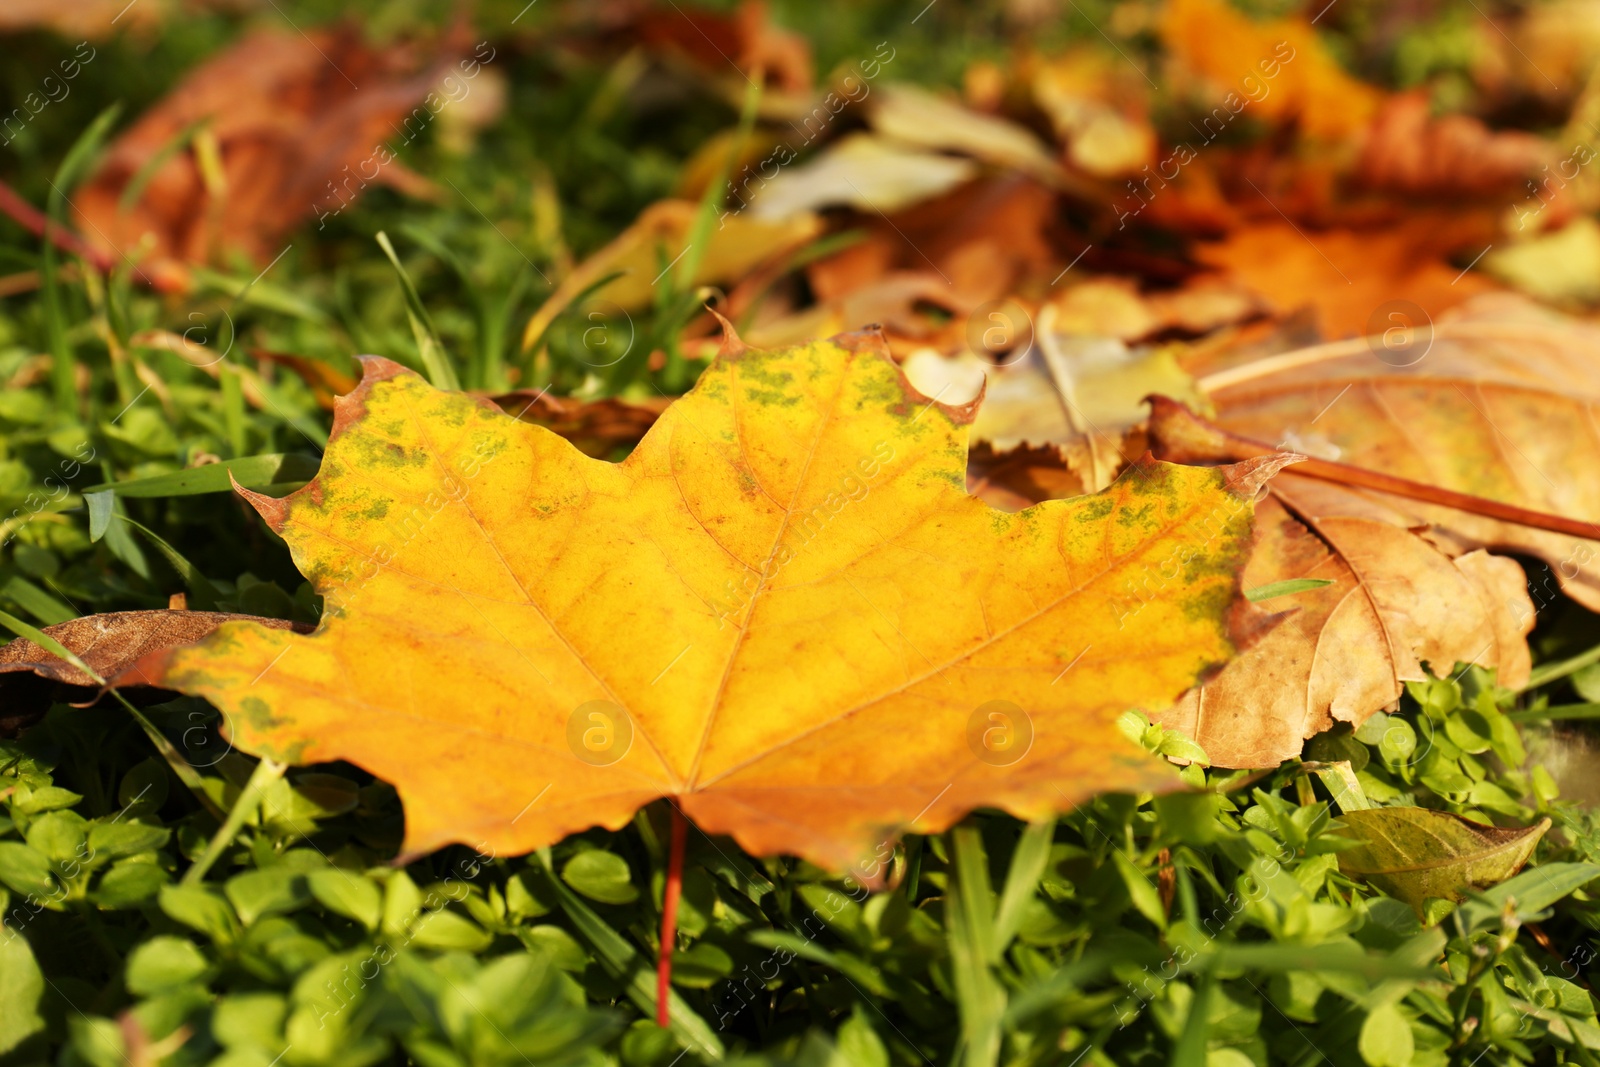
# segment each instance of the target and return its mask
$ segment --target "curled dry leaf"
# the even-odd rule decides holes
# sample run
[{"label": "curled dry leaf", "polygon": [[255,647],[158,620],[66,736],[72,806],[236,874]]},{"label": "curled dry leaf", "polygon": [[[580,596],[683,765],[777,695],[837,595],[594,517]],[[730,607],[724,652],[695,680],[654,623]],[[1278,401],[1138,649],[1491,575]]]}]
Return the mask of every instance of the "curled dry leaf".
[{"label": "curled dry leaf", "polygon": [[1531,662],[1524,638],[1534,617],[1522,568],[1513,560],[1478,551],[1455,556],[1416,534],[1414,516],[1344,488],[1288,474],[1276,479],[1258,508],[1258,543],[1243,576],[1248,589],[1299,577],[1332,582],[1273,604],[1298,608],[1274,632],[1156,718],[1197,741],[1217,766],[1268,767],[1299,754],[1306,740],[1340,721],[1358,723],[1399,698],[1404,681],[1425,679],[1424,663],[1444,672],[1463,661],[1496,668],[1504,685],[1525,684]]},{"label": "curled dry leaf", "polygon": [[[706,832],[727,833],[755,854],[790,852],[839,868],[904,828],[937,832],[980,804],[1036,819],[1102,791],[1168,788],[1170,772],[1120,739],[1115,719],[1131,704],[1160,707],[1230,658],[1270,620],[1241,598],[1238,573],[1249,539],[1250,500],[1286,457],[1209,470],[1142,461],[1106,492],[1005,515],[964,491],[971,405],[952,409],[913,392],[874,335],[855,335],[767,353],[732,343],[621,464],[591,460],[557,436],[460,394],[439,392],[396,364],[369,358],[361,387],[341,400],[322,470],[309,486],[279,501],[247,493],[329,605],[319,630],[307,637],[245,624],[226,625],[199,646],[146,658],[139,668],[158,683],[208,698],[227,712],[240,748],[292,762],[347,759],[394,783],[404,800],[409,852],[461,841],[506,854],[535,849],[589,826],[623,827],[643,803],[669,796]],[[1181,556],[1184,576],[1141,601],[1151,572]]]},{"label": "curled dry leaf", "polygon": [[[1292,471],[1274,480],[1259,510],[1258,547],[1244,573],[1247,588],[1302,578],[1328,579],[1332,584],[1295,594],[1293,616],[1159,718],[1193,737],[1220,766],[1272,766],[1299,753],[1304,739],[1342,721],[1357,724],[1399,697],[1404,683],[1467,661],[1494,668],[1505,686],[1523,685],[1531,665],[1525,635],[1559,589],[1589,607],[1600,606],[1600,491],[1590,473],[1600,464],[1599,337],[1593,327],[1533,307],[1509,294],[1483,297],[1401,348],[1386,348],[1381,337],[1295,350],[1240,364],[1215,349],[1191,363],[1223,429],[1261,442],[1564,519],[1576,532],[1553,532],[1520,522],[1372,489],[1332,484]],[[1247,455],[1194,444],[1171,419],[1158,420],[1149,429],[1156,454],[1184,462],[1219,462]],[[979,417],[986,440],[1031,425],[1027,439],[1081,449],[1085,441],[1066,420],[987,426]],[[1549,564],[1530,590],[1521,566],[1495,551],[1531,556]],[[997,374],[991,388],[1003,401],[1005,374]],[[1011,479],[1008,492],[1042,483]],[[1093,466],[1072,462],[1070,469],[1092,475]]]},{"label": "curled dry leaf", "polygon": [[[1274,481],[1258,527],[1262,542],[1246,571],[1247,584],[1291,578],[1333,578],[1335,584],[1296,596],[1300,612],[1162,718],[1191,735],[1222,765],[1266,766],[1296,754],[1303,739],[1339,721],[1358,723],[1399,696],[1401,683],[1466,661],[1497,668],[1502,685],[1524,685],[1530,665],[1525,636],[1559,589],[1589,608],[1600,607],[1600,488],[1591,474],[1600,462],[1600,343],[1595,329],[1503,296],[1483,299],[1406,347],[1385,348],[1381,338],[1319,346],[1224,370],[1200,379],[1215,406],[1217,426],[1233,433],[1433,486],[1593,525],[1593,538],[1549,531],[1436,503],[1321,482],[1294,473]],[[1161,455],[1202,459],[1192,448],[1174,447],[1171,420],[1151,428]],[[1520,565],[1484,549],[1540,558],[1549,566],[1530,589]]]},{"label": "curled dry leaf", "polygon": [[1467,890],[1490,887],[1515,875],[1527,861],[1537,843],[1553,823],[1547,817],[1532,827],[1501,828],[1472,821],[1450,813],[1414,807],[1388,807],[1344,812],[1339,821],[1344,834],[1363,843],[1337,853],[1341,872],[1361,878],[1387,894],[1412,906],[1420,918],[1425,918],[1424,904],[1429,898],[1461,902]]}]

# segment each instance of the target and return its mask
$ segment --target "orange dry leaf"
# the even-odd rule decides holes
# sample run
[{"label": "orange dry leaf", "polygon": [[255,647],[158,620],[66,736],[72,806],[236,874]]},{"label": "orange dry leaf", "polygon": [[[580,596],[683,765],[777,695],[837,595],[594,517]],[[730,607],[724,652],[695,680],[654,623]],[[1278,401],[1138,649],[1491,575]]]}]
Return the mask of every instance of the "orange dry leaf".
[{"label": "orange dry leaf", "polygon": [[1169,0],[1161,24],[1161,37],[1178,71],[1197,80],[1196,96],[1208,109],[1221,108],[1221,114],[1213,113],[1222,127],[1231,124],[1233,115],[1246,114],[1276,124],[1295,122],[1308,137],[1326,141],[1344,141],[1363,130],[1381,101],[1381,92],[1347,75],[1323,47],[1313,26],[1299,18],[1254,23],[1224,0]]},{"label": "orange dry leaf", "polygon": [[1168,788],[1170,772],[1118,738],[1116,717],[1132,704],[1161,709],[1259,632],[1264,618],[1238,596],[1253,495],[1285,457],[1212,470],[1142,462],[1106,492],[1003,514],[965,492],[968,425],[976,405],[948,408],[913,392],[871,334],[768,353],[731,345],[619,465],[588,458],[550,431],[519,423],[463,394],[439,392],[396,364],[369,358],[362,386],[341,401],[321,473],[282,501],[244,493],[285,541],[328,605],[322,626],[309,637],[232,624],[197,646],[147,659],[135,674],[214,701],[245,750],[291,761],[347,759],[394,783],[405,802],[408,852],[464,841],[502,854],[530,850],[591,826],[623,827],[643,803],[669,796],[707,832],[727,833],[755,854],[790,852],[839,868],[903,828],[934,833],[980,805],[1035,819],[1102,791]]},{"label": "orange dry leaf", "polygon": [[[101,248],[156,258],[205,263],[231,252],[263,264],[283,249],[286,232],[315,216],[337,215],[375,181],[414,191],[429,185],[401,166],[390,147],[423,135],[439,112],[472,92],[472,80],[494,53],[486,44],[471,59],[432,59],[432,51],[413,46],[369,47],[353,28],[308,32],[258,31],[189,73],[173,91],[113,143],[100,170],[73,195],[78,229]],[[134,176],[187,135],[191,140],[159,165],[138,197],[124,210],[120,202]]]},{"label": "orange dry leaf", "polygon": [[1480,274],[1451,266],[1429,247],[1432,240],[1416,226],[1399,226],[1377,231],[1309,230],[1278,219],[1240,227],[1222,241],[1197,245],[1194,253],[1201,261],[1226,271],[1232,278],[1265,297],[1278,312],[1286,314],[1307,306],[1314,308],[1323,334],[1334,337],[1358,336],[1386,329],[1390,323],[1384,311],[1396,301],[1410,302],[1431,317],[1498,286]]}]

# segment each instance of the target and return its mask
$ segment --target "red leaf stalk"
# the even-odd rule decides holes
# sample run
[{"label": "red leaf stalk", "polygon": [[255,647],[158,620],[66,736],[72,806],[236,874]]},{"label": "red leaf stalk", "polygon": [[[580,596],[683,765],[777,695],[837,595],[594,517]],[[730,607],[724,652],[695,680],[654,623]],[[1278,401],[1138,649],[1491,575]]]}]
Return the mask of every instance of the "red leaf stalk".
[{"label": "red leaf stalk", "polygon": [[658,966],[657,999],[657,1024],[665,1029],[669,1024],[669,1000],[672,952],[675,944],[678,906],[681,894],[683,861],[686,843],[687,821],[676,803],[672,803],[669,856],[663,899]]}]

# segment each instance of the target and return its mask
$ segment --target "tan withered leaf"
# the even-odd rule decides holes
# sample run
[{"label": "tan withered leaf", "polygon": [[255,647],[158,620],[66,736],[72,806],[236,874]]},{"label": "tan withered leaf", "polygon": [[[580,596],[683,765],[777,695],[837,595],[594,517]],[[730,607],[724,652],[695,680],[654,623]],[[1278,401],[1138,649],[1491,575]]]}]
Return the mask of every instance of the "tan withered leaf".
[{"label": "tan withered leaf", "polygon": [[1257,508],[1258,543],[1243,577],[1247,589],[1295,578],[1325,579],[1332,583],[1271,603],[1272,608],[1297,608],[1276,630],[1156,718],[1197,741],[1216,765],[1240,767],[1271,766],[1300,753],[1305,740],[1341,721],[1359,723],[1400,697],[1404,681],[1425,678],[1424,662],[1439,673],[1465,661],[1497,668],[1502,684],[1524,685],[1531,664],[1525,639],[1535,616],[1518,563],[1479,550],[1454,557],[1411,531],[1411,516],[1344,488],[1286,474],[1277,479]]},{"label": "tan withered leaf", "polygon": [[1546,561],[1564,592],[1593,610],[1600,610],[1600,453],[1600,328],[1543,310],[1515,296],[1483,297],[1427,332],[1393,335],[1394,343],[1411,337],[1412,345],[1386,349],[1382,338],[1324,345],[1210,375],[1199,380],[1215,406],[1217,425],[1231,432],[1330,459],[1532,510],[1595,523],[1593,540],[1548,532],[1444,507],[1362,491],[1429,530],[1425,536],[1452,554],[1481,547],[1523,553]]},{"label": "tan withered leaf", "polygon": [[[1403,682],[1469,662],[1496,668],[1502,685],[1524,685],[1531,664],[1524,636],[1560,590],[1589,607],[1600,606],[1600,544],[1435,504],[1321,482],[1292,472],[1274,480],[1257,524],[1261,543],[1246,571],[1247,588],[1291,578],[1331,578],[1334,584],[1294,595],[1295,616],[1160,718],[1193,736],[1221,766],[1268,766],[1299,753],[1302,740],[1342,720],[1356,724],[1399,697]],[[1566,518],[1600,520],[1600,488],[1592,474],[1600,460],[1600,331],[1508,296],[1482,297],[1428,334],[1411,334],[1412,346],[1384,347],[1382,337],[1320,346],[1214,371],[1200,378],[1225,430],[1306,453]],[[1531,598],[1525,573],[1512,559],[1484,552],[1508,551],[1543,559],[1549,568],[1535,574]],[[1158,454],[1199,460],[1193,451],[1157,442]]]},{"label": "tan withered leaf", "polygon": [[[1296,595],[1297,615],[1162,718],[1191,735],[1223,765],[1266,766],[1297,753],[1302,739],[1340,721],[1357,723],[1399,696],[1401,682],[1422,677],[1421,664],[1446,672],[1458,661],[1496,667],[1502,685],[1524,685],[1530,665],[1524,636],[1560,589],[1590,608],[1600,607],[1600,544],[1444,506],[1290,475],[1275,480],[1259,526],[1263,543],[1246,570],[1246,585],[1297,577],[1333,578],[1334,585]],[[1483,298],[1408,346],[1386,347],[1380,338],[1320,346],[1214,372],[1200,379],[1216,408],[1216,423],[1233,433],[1419,482],[1563,517],[1600,522],[1600,486],[1592,474],[1600,460],[1600,331],[1506,296]],[[1520,565],[1482,550],[1520,553],[1544,560],[1549,569],[1535,576],[1531,600]],[[1164,454],[1197,458],[1180,447]]]},{"label": "tan withered leaf", "polygon": [[[873,335],[765,352],[731,345],[620,464],[589,459],[563,439],[460,394],[440,392],[391,362],[368,359],[362,386],[341,401],[322,470],[309,486],[281,500],[245,494],[282,537],[328,605],[321,627],[309,637],[232,623],[199,645],[142,660],[145,676],[218,704],[243,750],[299,762],[346,758],[395,784],[405,802],[409,852],[457,841],[503,853],[527,851],[591,826],[622,827],[643,803],[671,796],[704,831],[728,833],[757,855],[790,852],[839,868],[905,827],[936,832],[979,804],[1037,819],[1101,791],[1165,788],[1169,771],[1120,739],[1115,720],[1129,706],[1161,707],[1234,654],[1267,618],[1239,597],[1238,570],[1249,539],[1249,500],[1285,456],[1215,470],[1142,462],[1105,492],[1004,514],[965,492],[967,436],[975,405],[951,409],[912,391]],[[1150,597],[1145,576],[1175,559],[1183,574]]]},{"label": "tan withered leaf", "polygon": [[1532,827],[1502,828],[1469,820],[1450,813],[1414,807],[1388,807],[1344,812],[1338,822],[1344,834],[1363,843],[1337,853],[1341,872],[1361,878],[1387,894],[1412,906],[1422,918],[1427,898],[1461,901],[1468,889],[1490,887],[1517,874],[1552,823],[1547,817]]}]

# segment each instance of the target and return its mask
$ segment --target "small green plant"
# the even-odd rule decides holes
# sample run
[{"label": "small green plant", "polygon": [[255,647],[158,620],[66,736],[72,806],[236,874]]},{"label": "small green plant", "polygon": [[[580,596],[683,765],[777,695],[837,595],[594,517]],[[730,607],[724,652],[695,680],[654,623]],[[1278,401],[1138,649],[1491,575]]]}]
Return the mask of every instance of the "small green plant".
[{"label": "small green plant", "polygon": [[[653,967],[664,866],[664,812],[647,808],[627,831],[585,833],[532,857],[495,857],[459,847],[395,868],[400,811],[393,789],[349,767],[290,772],[202,881],[179,878],[207,844],[215,821],[145,744],[123,713],[58,706],[22,740],[0,744],[0,895],[6,917],[0,1034],[11,1061],[108,1065],[160,1050],[168,1063],[568,1063],[670,1064],[675,1058],[858,1063],[1228,1063],[1443,1064],[1490,1056],[1501,1062],[1596,1062],[1600,1033],[1589,989],[1600,910],[1583,887],[1600,874],[1594,816],[1559,800],[1546,774],[1515,769],[1520,729],[1503,717],[1515,696],[1475,669],[1411,686],[1398,711],[1309,741],[1313,767],[1345,759],[1372,804],[1422,806],[1516,825],[1546,815],[1558,824],[1523,873],[1457,906],[1434,900],[1425,925],[1409,906],[1339,872],[1341,836],[1332,794],[1297,761],[1267,773],[1182,771],[1193,790],[1156,798],[1105,796],[1056,822],[1029,826],[1001,814],[974,816],[944,836],[907,838],[856,874],[885,882],[878,891],[797,862],[749,859],[730,842],[693,833],[679,918],[673,1029],[653,1025]],[[182,698],[147,712],[175,743],[204,752],[209,710]],[[202,770],[205,792],[226,809],[250,775],[250,761],[231,751]],[[1175,735],[1128,717],[1148,749],[1164,751]]]}]

